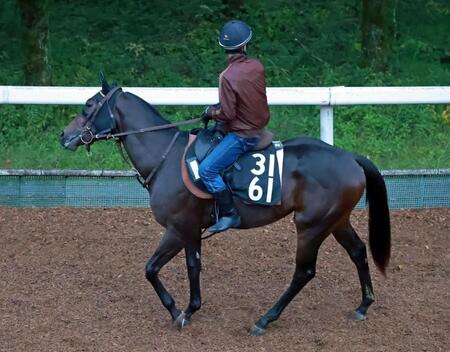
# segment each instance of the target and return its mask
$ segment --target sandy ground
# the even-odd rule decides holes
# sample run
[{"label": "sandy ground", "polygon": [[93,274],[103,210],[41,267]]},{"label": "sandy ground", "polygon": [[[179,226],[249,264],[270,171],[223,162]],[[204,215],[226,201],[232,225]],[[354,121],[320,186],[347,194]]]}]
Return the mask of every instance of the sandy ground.
[{"label": "sandy ground", "polygon": [[[194,317],[192,324],[180,332],[173,328],[169,316],[144,276],[144,265],[160,240],[163,229],[152,219],[150,209],[14,209],[0,208],[0,351],[342,351],[450,351],[450,250],[450,209],[392,211],[393,255],[386,280],[377,272],[370,257],[376,300],[364,322],[355,322],[348,319],[349,313],[359,305],[360,293],[356,270],[345,252],[331,236],[320,249],[316,278],[297,296],[277,322],[273,323],[262,338],[249,336],[248,331],[256,319],[268,309],[288,285],[294,269],[295,233],[290,218],[264,228],[222,234],[204,242],[202,281],[203,307]],[[183,256],[181,254],[163,269],[160,276],[181,307],[185,307],[188,299],[187,282]],[[365,211],[356,211],[353,217],[353,223],[366,243],[367,219]]]}]

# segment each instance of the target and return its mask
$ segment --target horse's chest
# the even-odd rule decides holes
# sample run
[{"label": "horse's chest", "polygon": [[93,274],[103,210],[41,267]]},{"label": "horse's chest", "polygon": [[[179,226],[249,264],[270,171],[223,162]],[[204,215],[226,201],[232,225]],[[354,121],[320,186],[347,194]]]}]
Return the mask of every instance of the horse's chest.
[{"label": "horse's chest", "polygon": [[156,191],[150,191],[150,206],[152,210],[153,214],[155,218],[158,222],[163,221],[166,215],[167,211],[167,209],[170,205],[170,200],[169,198],[165,198]]},{"label": "horse's chest", "polygon": [[150,192],[150,204],[155,220],[163,226],[167,226],[176,213],[185,208],[186,202],[181,191],[175,187],[165,186],[167,187],[159,187],[161,188],[154,187]]}]

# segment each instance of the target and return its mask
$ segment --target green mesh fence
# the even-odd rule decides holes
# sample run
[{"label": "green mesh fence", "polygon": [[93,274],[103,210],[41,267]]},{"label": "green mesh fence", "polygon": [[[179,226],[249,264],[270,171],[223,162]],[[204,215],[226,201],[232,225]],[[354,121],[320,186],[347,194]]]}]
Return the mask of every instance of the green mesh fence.
[{"label": "green mesh fence", "polygon": [[[150,200],[148,192],[138,183],[132,172],[106,171],[56,170],[0,170],[0,206],[15,207],[83,207],[87,208],[134,207],[144,208],[149,206]],[[399,170],[383,172],[388,190],[390,208],[415,208],[450,207],[450,169],[443,170]],[[359,209],[366,206],[364,197],[358,204]]]}]

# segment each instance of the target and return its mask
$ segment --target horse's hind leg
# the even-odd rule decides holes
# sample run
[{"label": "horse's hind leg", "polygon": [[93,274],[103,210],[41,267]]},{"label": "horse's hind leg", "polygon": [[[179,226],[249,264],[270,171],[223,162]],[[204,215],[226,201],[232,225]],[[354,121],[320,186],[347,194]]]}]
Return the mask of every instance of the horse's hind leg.
[{"label": "horse's hind leg", "polygon": [[270,323],[278,319],[282,312],[306,284],[315,276],[316,262],[319,247],[325,238],[330,234],[326,227],[317,225],[302,231],[300,231],[301,226],[297,223],[298,238],[297,247],[295,272],[292,280],[288,288],[268,312],[257,321],[251,330],[251,334],[256,336],[264,334],[267,327]]},{"label": "horse's hind leg", "polygon": [[354,320],[361,320],[365,319],[366,313],[369,307],[374,301],[374,295],[367,258],[367,253],[365,244],[361,240],[348,220],[346,223],[333,231],[333,234],[337,241],[344,247],[357,269],[362,291],[362,301],[359,307],[355,311],[353,317]]}]

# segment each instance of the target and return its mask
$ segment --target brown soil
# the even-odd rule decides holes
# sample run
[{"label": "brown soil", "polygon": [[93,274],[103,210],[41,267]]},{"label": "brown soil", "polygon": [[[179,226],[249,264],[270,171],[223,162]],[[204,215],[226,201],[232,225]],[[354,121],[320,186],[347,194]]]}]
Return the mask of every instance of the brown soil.
[{"label": "brown soil", "polygon": [[[266,311],[287,286],[293,272],[296,234],[289,218],[268,227],[218,235],[204,243],[202,280],[203,306],[194,316],[192,325],[180,332],[173,328],[169,316],[144,276],[144,265],[160,240],[163,229],[152,219],[149,209],[14,209],[0,208],[0,351],[341,351],[450,351],[450,301],[449,261],[450,209],[392,211],[393,255],[386,280],[377,272],[370,258],[376,298],[364,322],[355,322],[348,319],[349,313],[359,304],[360,294],[356,270],[343,250],[331,236],[321,248],[316,277],[288,307],[279,320],[271,325],[263,337],[250,337],[248,331],[258,317]],[[162,279],[181,307],[185,306],[188,298],[187,283],[183,255],[179,255],[161,273]],[[365,211],[357,211],[353,217],[353,223],[366,242],[367,217]]]}]

